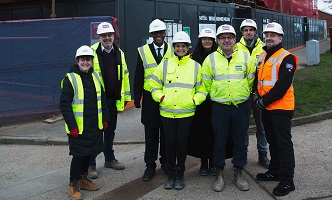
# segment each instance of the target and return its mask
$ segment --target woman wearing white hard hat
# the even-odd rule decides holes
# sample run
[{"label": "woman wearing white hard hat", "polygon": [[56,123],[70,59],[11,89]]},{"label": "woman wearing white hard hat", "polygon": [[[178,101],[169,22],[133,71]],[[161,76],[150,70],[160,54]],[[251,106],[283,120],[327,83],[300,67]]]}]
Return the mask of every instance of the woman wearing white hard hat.
[{"label": "woman wearing white hard hat", "polygon": [[169,171],[168,178],[164,185],[164,189],[175,189],[180,190],[184,188],[184,177],[185,164],[187,153],[187,141],[191,125],[194,117],[196,106],[202,103],[206,97],[206,90],[202,83],[202,78],[201,67],[199,63],[191,59],[188,52],[191,41],[189,35],[182,31],[175,33],[172,43],[174,48],[174,56],[161,62],[154,72],[151,78],[151,91],[153,99],[160,103],[160,114],[165,133],[166,145],[166,153],[169,166]]},{"label": "woman wearing white hard hat", "polygon": [[[188,155],[190,155],[201,159],[201,165],[199,171],[200,176],[215,175],[215,169],[213,165],[213,133],[211,123],[211,106],[209,102],[211,100],[207,99],[201,104],[197,108],[195,113],[194,120],[190,132],[188,140]],[[216,36],[215,31],[209,28],[203,28],[200,32],[198,36],[198,42],[192,54],[191,53],[191,58],[196,61],[202,65],[205,58],[211,53],[217,50],[217,45],[215,41]]]},{"label": "woman wearing white hard hat", "polygon": [[68,136],[69,148],[69,154],[73,156],[72,159],[70,169],[70,175],[69,194],[71,199],[82,199],[82,194],[80,189],[94,191],[99,189],[99,185],[87,179],[90,156],[97,156],[103,149],[102,140],[103,142],[103,130],[108,127],[109,116],[107,110],[106,97],[103,91],[98,74],[92,71],[92,60],[94,56],[93,51],[89,46],[84,45],[77,49],[75,58],[77,63],[72,66],[61,83],[60,109],[65,122],[65,128]]}]

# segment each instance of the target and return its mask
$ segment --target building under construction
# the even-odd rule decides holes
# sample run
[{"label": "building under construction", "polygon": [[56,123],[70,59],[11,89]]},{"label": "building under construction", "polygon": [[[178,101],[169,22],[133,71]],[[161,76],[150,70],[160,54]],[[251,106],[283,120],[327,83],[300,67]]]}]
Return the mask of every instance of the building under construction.
[{"label": "building under construction", "polygon": [[229,3],[235,3],[237,4],[249,6],[253,8],[264,9],[275,11],[282,13],[294,15],[299,16],[305,16],[310,18],[314,18],[318,19],[318,13],[317,0],[264,0],[207,0],[212,2]]}]

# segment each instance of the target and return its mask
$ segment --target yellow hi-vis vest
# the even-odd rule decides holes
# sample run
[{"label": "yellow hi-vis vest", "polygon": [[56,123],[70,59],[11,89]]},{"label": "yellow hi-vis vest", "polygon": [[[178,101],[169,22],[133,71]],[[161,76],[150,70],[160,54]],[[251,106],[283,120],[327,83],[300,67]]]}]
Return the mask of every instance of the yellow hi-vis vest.
[{"label": "yellow hi-vis vest", "polygon": [[[145,45],[138,48],[138,51],[141,57],[143,63],[144,71],[144,85],[143,87],[145,90],[150,92],[152,88],[151,89],[150,82],[150,78],[158,64],[157,63],[152,53],[148,44]],[[165,52],[163,57],[161,61],[160,62],[169,58],[173,56],[173,52],[170,44],[166,44],[168,45],[167,51]]]},{"label": "yellow hi-vis vest", "polygon": [[[74,97],[72,103],[72,107],[77,125],[79,130],[79,134],[82,134],[84,126],[83,122],[84,122],[83,116],[84,110],[84,90],[81,77],[78,74],[74,73],[67,73],[67,75],[66,75],[71,83],[74,91]],[[101,92],[102,87],[101,86],[101,82],[99,77],[97,73],[93,71],[92,75],[96,91],[97,97],[98,119],[98,126],[101,131],[103,129],[102,116]],[[65,124],[65,128],[67,133],[70,134],[70,131],[67,124]]]},{"label": "yellow hi-vis vest", "polygon": [[[125,102],[127,102],[131,101],[130,85],[129,78],[129,73],[126,62],[124,52],[120,49],[119,48],[119,53],[121,54],[122,71],[120,70],[121,66],[117,64],[118,73],[117,77],[119,81],[122,74],[121,95],[120,100],[116,99],[116,106],[118,111],[123,111]],[[101,70],[99,63],[98,55],[97,55],[96,51],[100,43],[101,42],[94,43],[91,47],[94,51],[93,67],[94,71],[98,73],[100,78],[103,89],[105,88]]]},{"label": "yellow hi-vis vest", "polygon": [[228,63],[228,59],[224,56],[220,47],[216,51],[208,55],[208,57],[204,60],[202,68],[203,76],[203,82],[207,90],[210,95],[212,101],[222,104],[238,106],[237,105],[244,102],[249,98],[252,88],[254,80],[256,68],[252,59],[249,54],[243,51],[239,50],[232,52],[232,59]]},{"label": "yellow hi-vis vest", "polygon": [[183,118],[192,116],[195,114],[196,106],[201,104],[206,98],[207,94],[204,86],[202,83],[202,76],[201,67],[199,63],[191,59],[189,55],[183,57],[179,60],[178,56],[174,56],[160,63],[153,74],[151,78],[151,86],[152,88],[151,93],[153,98],[156,102],[160,102],[160,100],[164,95],[164,100],[160,104],[160,115],[167,118]]},{"label": "yellow hi-vis vest", "polygon": [[[296,64],[294,72],[298,67],[298,59],[295,55],[291,54],[287,51],[282,48],[277,51],[265,62],[266,52],[264,51],[259,58],[258,63],[259,61],[258,72],[258,79],[257,90],[258,94],[262,97],[268,93],[274,86],[278,79],[279,69],[282,62],[285,57],[289,55],[293,56]],[[266,110],[294,110],[295,106],[295,102],[294,91],[293,85],[291,85],[284,96],[280,99],[270,104],[266,107]]]},{"label": "yellow hi-vis vest", "polygon": [[251,55],[249,50],[246,46],[246,40],[245,42],[244,37],[242,37],[239,42],[235,44],[234,49],[242,50],[243,51],[248,53],[251,57],[255,63],[255,67],[256,66],[258,62],[258,58],[261,53],[262,51],[263,53],[263,42],[259,39],[261,38],[257,38],[257,40],[251,53]]}]

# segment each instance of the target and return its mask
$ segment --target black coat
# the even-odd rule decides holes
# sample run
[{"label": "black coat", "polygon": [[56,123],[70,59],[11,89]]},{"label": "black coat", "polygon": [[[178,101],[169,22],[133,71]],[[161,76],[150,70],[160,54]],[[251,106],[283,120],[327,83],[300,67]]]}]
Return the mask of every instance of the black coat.
[{"label": "black coat", "polygon": [[[160,116],[159,103],[153,100],[152,96],[150,92],[143,89],[144,83],[144,71],[143,62],[138,52],[137,59],[137,63],[135,72],[134,85],[134,99],[135,107],[138,108],[140,107],[140,101],[142,96],[143,96],[142,103],[142,107],[141,120],[142,124],[148,127],[153,128],[160,128],[161,126],[161,120]],[[148,45],[158,65],[161,62],[157,60],[157,56],[154,47],[153,43],[152,43]],[[164,53],[166,53],[168,47],[167,43],[164,42]]]},{"label": "black coat", "polygon": [[[96,93],[95,87],[92,75],[92,67],[88,73],[82,73],[78,68],[78,66],[73,66],[70,68],[70,72],[78,73],[81,77],[84,90],[84,111],[83,115],[84,121],[84,125],[82,134],[79,134],[78,138],[75,138],[68,134],[69,145],[70,155],[77,156],[89,156],[87,155],[95,156],[101,152],[102,152],[103,148],[102,141],[103,143],[103,130],[100,130],[98,126],[98,113]],[[65,121],[68,126],[69,130],[74,130],[72,129],[78,128],[74,115],[72,108],[72,103],[74,95],[74,90],[67,76],[63,81],[63,86],[61,91],[60,102],[60,109]],[[103,122],[109,122],[109,116],[107,107],[105,94],[102,89],[102,102]]]},{"label": "black coat", "polygon": [[[209,159],[213,159],[213,150],[214,140],[211,117],[211,113],[212,105],[211,101],[208,97],[201,105],[197,106],[194,118],[188,139],[187,146],[187,154],[195,157]],[[218,44],[214,43],[211,51],[205,51],[201,44],[201,39],[199,39],[198,43],[192,55],[192,59],[196,61],[202,65],[203,62],[206,57],[217,49],[217,45]],[[226,158],[232,157],[232,140],[229,136],[226,146]]]}]

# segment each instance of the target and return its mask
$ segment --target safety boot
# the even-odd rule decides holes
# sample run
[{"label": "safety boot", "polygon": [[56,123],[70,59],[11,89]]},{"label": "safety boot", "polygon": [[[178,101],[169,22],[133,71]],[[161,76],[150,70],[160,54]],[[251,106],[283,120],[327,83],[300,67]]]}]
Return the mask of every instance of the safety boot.
[{"label": "safety boot", "polygon": [[258,155],[259,159],[258,160],[258,164],[267,169],[269,169],[269,166],[270,162],[267,156],[267,152],[263,151],[259,151]]},{"label": "safety boot", "polygon": [[234,174],[233,183],[237,186],[239,190],[244,191],[248,191],[250,188],[249,183],[244,178],[242,175],[242,170],[240,169],[234,169]]},{"label": "safety boot", "polygon": [[91,191],[95,191],[99,189],[99,185],[97,183],[93,182],[89,179],[88,180],[87,175],[82,175],[81,178],[80,182],[79,180],[79,185],[81,189]]},{"label": "safety boot", "polygon": [[208,163],[207,159],[201,159],[201,163],[199,171],[199,173],[201,176],[205,176],[209,175],[209,172]]},{"label": "safety boot", "polygon": [[82,198],[82,193],[80,191],[80,187],[77,180],[75,181],[70,182],[69,187],[69,195],[71,200],[81,200]]},{"label": "safety boot", "polygon": [[184,171],[181,171],[177,170],[176,172],[176,176],[174,184],[174,189],[179,190],[183,189],[185,187],[184,176]]},{"label": "safety boot", "polygon": [[216,177],[214,182],[213,189],[214,191],[219,192],[223,191],[225,186],[223,178],[223,169],[217,168],[216,171]]}]

